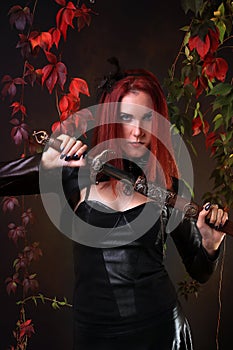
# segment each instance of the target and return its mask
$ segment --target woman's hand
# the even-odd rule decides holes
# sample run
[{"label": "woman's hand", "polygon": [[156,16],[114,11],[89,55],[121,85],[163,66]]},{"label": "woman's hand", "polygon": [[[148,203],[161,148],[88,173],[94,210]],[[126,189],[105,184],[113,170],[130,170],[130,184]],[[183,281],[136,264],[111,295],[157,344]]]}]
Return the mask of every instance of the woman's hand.
[{"label": "woman's hand", "polygon": [[80,167],[86,165],[86,160],[82,157],[87,150],[87,145],[83,144],[79,139],[78,141],[73,137],[66,135],[62,134],[57,137],[57,139],[62,141],[60,146],[61,152],[58,151],[51,147],[50,147],[43,153],[41,161],[42,167],[45,169],[53,169],[53,168],[66,166],[71,167]]},{"label": "woman's hand", "polygon": [[197,222],[197,226],[202,236],[202,244],[204,248],[205,248],[209,255],[213,255],[220,245],[225,235],[225,233],[221,231],[221,228],[225,223],[228,219],[228,213],[218,207],[218,205],[212,205],[208,203],[203,206],[203,210],[199,214]]}]

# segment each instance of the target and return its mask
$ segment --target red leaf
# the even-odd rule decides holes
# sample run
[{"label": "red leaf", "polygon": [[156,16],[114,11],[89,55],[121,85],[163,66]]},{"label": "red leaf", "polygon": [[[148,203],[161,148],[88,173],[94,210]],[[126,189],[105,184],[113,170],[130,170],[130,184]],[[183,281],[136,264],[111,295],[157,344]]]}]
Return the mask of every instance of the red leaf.
[{"label": "red leaf", "polygon": [[88,86],[85,80],[78,78],[73,78],[70,84],[69,89],[70,92],[73,96],[78,97],[79,97],[79,93],[86,94],[84,95],[90,96],[88,88]]},{"label": "red leaf", "polygon": [[192,124],[192,126],[193,134],[191,135],[195,136],[199,134],[202,131],[204,134],[205,135],[208,133],[209,129],[209,124],[205,119],[203,122],[199,115],[197,118],[193,119]]},{"label": "red leaf", "polygon": [[65,82],[66,82],[67,74],[67,69],[65,64],[61,62],[58,62],[56,65],[56,69],[58,77],[58,82],[62,90],[63,90]]},{"label": "red leaf", "polygon": [[210,43],[210,51],[208,52],[212,53],[215,53],[217,51],[219,44],[219,39],[220,35],[219,30],[216,26],[215,29],[209,28],[208,37],[209,35]]},{"label": "red leaf", "polygon": [[30,319],[31,320],[26,320],[26,321],[20,324],[20,334],[19,336],[21,340],[25,335],[29,337],[30,337],[35,333],[33,323],[32,325],[32,320]]},{"label": "red leaf", "polygon": [[25,29],[26,25],[27,24],[31,25],[32,23],[32,15],[29,7],[25,7],[23,8],[20,6],[17,5],[12,7],[11,8],[8,13],[11,26],[15,25],[16,29],[22,31]]},{"label": "red leaf", "polygon": [[56,55],[52,54],[51,52],[45,51],[46,56],[49,62],[54,65],[57,63],[57,59]]},{"label": "red leaf", "polygon": [[34,68],[33,66],[28,63],[26,63],[26,68],[25,77],[31,85],[33,87],[35,82],[38,81],[39,83],[39,80],[37,72]]},{"label": "red leaf", "polygon": [[17,287],[17,286],[20,282],[18,278],[19,274],[17,273],[15,274],[14,274],[12,278],[10,277],[8,277],[5,281],[5,282],[7,285],[6,289],[8,294],[9,295],[10,295],[12,291],[13,294],[15,294]]},{"label": "red leaf", "polygon": [[87,8],[85,4],[82,4],[81,8],[77,9],[75,15],[78,19],[78,31],[80,31],[85,25],[85,24],[89,26],[91,22],[91,17],[90,13],[94,13],[94,14],[96,13],[91,10],[93,9]]},{"label": "red leaf", "polygon": [[189,40],[189,47],[191,51],[194,49],[197,51],[201,59],[203,59],[209,51],[210,47],[210,40],[208,35],[207,34],[204,41],[198,36],[191,37]]},{"label": "red leaf", "polygon": [[20,270],[24,270],[28,267],[29,263],[28,259],[26,255],[20,253],[19,255],[18,253],[18,258],[15,260],[13,265],[14,265],[16,271],[18,272]]},{"label": "red leaf", "polygon": [[68,26],[70,26],[73,28],[74,28],[73,24],[73,20],[75,15],[76,8],[74,4],[72,2],[68,2],[68,4],[64,7],[58,11],[56,18],[57,27],[61,32],[63,36],[64,40],[66,40]]},{"label": "red leaf", "polygon": [[13,80],[11,76],[9,75],[4,75],[1,81],[1,83],[5,83],[10,82]]},{"label": "red leaf", "polygon": [[50,94],[51,94],[58,79],[58,75],[55,68],[54,67],[51,73],[47,79],[46,81],[46,85],[48,89]]},{"label": "red leaf", "polygon": [[55,0],[55,2],[62,6],[65,6],[66,4],[66,0]]},{"label": "red leaf", "polygon": [[13,208],[14,210],[15,206],[18,206],[19,208],[19,203],[18,199],[12,196],[8,196],[4,197],[2,201],[3,205],[3,212],[5,213],[7,211],[13,211]]},{"label": "red leaf", "polygon": [[11,132],[11,136],[14,141],[16,145],[20,145],[21,144],[23,140],[28,140],[29,128],[27,124],[25,123],[21,123],[16,119],[15,118],[11,120],[11,124],[16,125],[16,126],[12,128]]},{"label": "red leaf", "polygon": [[206,138],[205,142],[207,150],[209,147],[211,150],[211,154],[212,156],[215,152],[216,148],[214,145],[215,140],[216,142],[217,136],[214,132],[209,133],[206,137]]},{"label": "red leaf", "polygon": [[49,64],[45,66],[42,69],[42,85],[44,85],[44,83],[47,79],[51,73],[54,67],[52,64]]},{"label": "red leaf", "polygon": [[25,35],[23,34],[19,34],[20,39],[17,44],[16,47],[16,48],[20,48],[21,54],[23,58],[27,58],[32,54],[36,55],[37,53],[35,49],[33,53],[33,50],[30,41],[30,35],[29,38]]},{"label": "red leaf", "polygon": [[11,104],[11,107],[13,107],[12,116],[18,112],[21,111],[22,114],[25,115],[26,115],[26,107],[19,102],[15,102]]},{"label": "red leaf", "polygon": [[54,123],[53,122],[51,129],[53,133],[56,132],[60,132],[61,127],[61,123],[62,122],[58,121]]},{"label": "red leaf", "polygon": [[41,47],[44,50],[50,50],[51,47],[53,42],[51,33],[47,32],[40,32],[42,33],[37,33],[37,35],[30,35],[29,40],[31,44],[33,49],[37,46]]},{"label": "red leaf", "polygon": [[38,281],[35,278],[36,275],[34,274],[29,276],[25,278],[24,277],[23,284],[23,290],[26,295],[30,289],[33,293],[34,292],[38,289],[39,285]]},{"label": "red leaf", "polygon": [[39,242],[35,242],[30,246],[26,246],[24,249],[24,253],[27,257],[29,261],[38,261],[43,254],[42,255],[42,251],[39,246]]},{"label": "red leaf", "polygon": [[196,136],[197,135],[201,132],[202,122],[200,118],[201,117],[196,117],[198,118],[193,119],[192,124],[192,128],[193,132],[192,136]]},{"label": "red leaf", "polygon": [[53,42],[58,50],[59,41],[60,43],[61,34],[60,30],[57,28],[51,28],[49,31],[52,37],[52,44]]},{"label": "red leaf", "polygon": [[208,78],[211,82],[212,81],[216,78],[218,80],[223,82],[225,80],[227,71],[228,71],[228,64],[225,59],[221,58],[215,58],[211,56],[209,56],[207,60],[206,59],[203,65],[203,74],[205,74]]},{"label": "red leaf", "polygon": [[22,222],[25,226],[29,223],[33,224],[34,222],[34,216],[32,212],[31,208],[30,208],[26,210],[27,211],[23,213],[21,217],[22,217]]},{"label": "red leaf", "polygon": [[69,105],[69,101],[67,96],[65,95],[63,96],[62,96],[59,102],[59,108],[61,112],[63,112],[67,110]]},{"label": "red leaf", "polygon": [[12,223],[8,225],[9,230],[8,232],[8,236],[10,240],[11,238],[16,245],[17,243],[19,238],[24,238],[25,236],[25,231],[23,226],[17,226],[13,223]]}]

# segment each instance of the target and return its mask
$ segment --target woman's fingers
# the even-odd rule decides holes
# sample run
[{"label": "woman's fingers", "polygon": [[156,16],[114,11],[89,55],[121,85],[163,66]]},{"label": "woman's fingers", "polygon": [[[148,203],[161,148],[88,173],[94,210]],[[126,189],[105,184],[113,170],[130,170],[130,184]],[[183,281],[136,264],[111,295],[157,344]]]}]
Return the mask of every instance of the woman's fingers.
[{"label": "woman's fingers", "polygon": [[58,139],[61,139],[61,144],[60,149],[61,147],[61,153],[60,158],[63,159],[68,162],[68,161],[75,160],[79,160],[82,155],[87,151],[87,145],[84,145],[81,140],[77,140],[73,137],[70,137],[66,135],[60,135]]},{"label": "woman's fingers", "polygon": [[209,211],[206,218],[207,218],[209,224],[216,229],[221,229],[221,228],[225,223],[228,219],[228,213],[222,209],[217,206],[219,205],[216,204],[214,204],[210,206]]}]

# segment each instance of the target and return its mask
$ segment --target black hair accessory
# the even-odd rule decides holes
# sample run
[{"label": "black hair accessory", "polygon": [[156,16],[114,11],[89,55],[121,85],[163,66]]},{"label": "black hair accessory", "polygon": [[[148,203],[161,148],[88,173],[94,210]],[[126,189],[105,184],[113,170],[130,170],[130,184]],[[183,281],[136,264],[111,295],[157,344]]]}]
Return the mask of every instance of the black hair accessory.
[{"label": "black hair accessory", "polygon": [[126,74],[122,72],[118,59],[116,57],[112,57],[107,60],[107,61],[113,65],[115,66],[115,70],[113,72],[109,72],[109,74],[105,76],[99,84],[98,87],[98,89],[101,93],[106,92],[108,92],[107,93],[111,91],[113,86],[116,82],[120,80],[126,76]]}]

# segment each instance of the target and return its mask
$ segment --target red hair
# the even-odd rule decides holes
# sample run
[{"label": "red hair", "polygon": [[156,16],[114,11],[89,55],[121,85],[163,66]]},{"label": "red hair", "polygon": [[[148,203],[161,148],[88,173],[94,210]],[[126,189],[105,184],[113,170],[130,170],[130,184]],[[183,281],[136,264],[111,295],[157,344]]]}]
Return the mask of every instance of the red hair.
[{"label": "red hair", "polygon": [[[96,146],[99,152],[103,148],[107,148],[115,150],[120,157],[112,162],[115,166],[122,168],[123,167],[121,150],[115,148],[117,147],[115,140],[119,137],[119,124],[116,123],[119,105],[114,102],[121,102],[123,97],[130,92],[135,91],[142,91],[150,95],[154,105],[154,110],[164,117],[165,119],[169,120],[166,99],[163,91],[156,77],[149,71],[143,69],[125,70],[125,76],[114,84],[110,91],[105,91],[100,98],[99,113],[97,113],[97,126],[94,130],[93,137],[93,146]],[[150,146],[150,153],[146,169],[143,169],[147,177],[148,181],[155,181],[161,184],[161,178],[165,178],[165,183],[162,184],[168,188],[172,188],[172,177],[178,178],[178,172],[174,157],[171,153],[172,147],[170,132],[170,128],[164,128],[159,125],[159,132],[163,133],[163,137],[166,141],[166,146],[154,135],[158,135],[158,123],[156,123],[156,119],[154,117],[152,127],[152,138]],[[102,143],[105,141],[107,142],[107,146]]]}]

